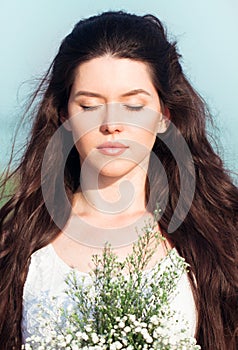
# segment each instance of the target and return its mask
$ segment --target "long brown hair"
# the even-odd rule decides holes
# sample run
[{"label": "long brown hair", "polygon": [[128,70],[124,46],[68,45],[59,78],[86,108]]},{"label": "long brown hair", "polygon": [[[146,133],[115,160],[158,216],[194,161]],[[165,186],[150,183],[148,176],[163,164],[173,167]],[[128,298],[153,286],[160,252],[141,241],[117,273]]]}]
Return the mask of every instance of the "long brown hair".
[{"label": "long brown hair", "polygon": [[[31,254],[54,240],[61,231],[54,222],[66,223],[70,213],[59,185],[59,175],[56,170],[65,164],[64,179],[66,192],[70,201],[79,184],[79,157],[75,147],[67,154],[66,149],[72,138],[71,134],[62,128],[50,158],[47,160],[45,174],[42,178],[41,168],[45,150],[52,136],[60,126],[59,112],[67,109],[67,103],[76,68],[81,63],[106,54],[110,54],[118,58],[128,58],[144,62],[150,66],[154,84],[162,101],[169,110],[171,121],[184,137],[192,155],[195,172],[195,192],[191,206],[186,217],[174,233],[168,233],[168,226],[175,210],[178,201],[180,188],[180,175],[177,163],[170,151],[169,145],[175,149],[179,138],[171,127],[155,142],[153,150],[162,163],[167,175],[169,187],[168,203],[159,223],[164,234],[176,247],[178,251],[190,265],[189,276],[195,299],[198,312],[198,324],[196,337],[203,350],[235,350],[238,346],[238,266],[237,261],[238,235],[237,231],[238,191],[219,156],[215,153],[207,137],[206,123],[209,116],[205,103],[192,87],[183,73],[176,48],[176,43],[170,43],[167,39],[165,31],[160,21],[152,15],[139,16],[120,12],[108,12],[80,21],[63,41],[52,64],[35,94],[35,98],[42,96],[34,116],[34,121],[29,141],[19,165],[5,181],[12,177],[16,179],[17,185],[13,195],[0,210],[0,349],[21,349],[21,324],[23,288],[27,273]],[[58,209],[50,215],[46,207],[41,188],[42,184],[51,179],[46,198]],[[165,190],[162,181],[156,193],[156,201],[163,203]],[[194,175],[187,169],[188,179],[194,180]],[[183,200],[186,206],[187,198],[185,193]]]}]

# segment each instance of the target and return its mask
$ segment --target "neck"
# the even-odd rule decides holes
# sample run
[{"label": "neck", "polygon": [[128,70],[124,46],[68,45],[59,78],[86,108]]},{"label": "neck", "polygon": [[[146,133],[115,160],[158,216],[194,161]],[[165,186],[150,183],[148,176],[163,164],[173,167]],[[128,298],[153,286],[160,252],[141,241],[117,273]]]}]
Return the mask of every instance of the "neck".
[{"label": "neck", "polygon": [[95,182],[95,175],[91,170],[87,175],[87,177],[81,178],[81,186],[74,197],[73,206],[73,213],[77,215],[103,217],[114,220],[117,218],[146,212],[145,195],[146,171],[143,169],[137,166],[129,173],[121,177],[112,177],[99,175]]}]

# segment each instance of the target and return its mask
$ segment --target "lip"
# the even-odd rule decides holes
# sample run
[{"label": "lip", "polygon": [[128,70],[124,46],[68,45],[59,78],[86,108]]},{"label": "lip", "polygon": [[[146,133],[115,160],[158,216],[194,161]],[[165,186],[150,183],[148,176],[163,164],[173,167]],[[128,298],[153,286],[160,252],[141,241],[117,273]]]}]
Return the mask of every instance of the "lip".
[{"label": "lip", "polygon": [[122,143],[116,142],[105,142],[97,147],[97,148],[99,151],[101,153],[105,155],[116,156],[121,154],[126,151],[129,147]]}]

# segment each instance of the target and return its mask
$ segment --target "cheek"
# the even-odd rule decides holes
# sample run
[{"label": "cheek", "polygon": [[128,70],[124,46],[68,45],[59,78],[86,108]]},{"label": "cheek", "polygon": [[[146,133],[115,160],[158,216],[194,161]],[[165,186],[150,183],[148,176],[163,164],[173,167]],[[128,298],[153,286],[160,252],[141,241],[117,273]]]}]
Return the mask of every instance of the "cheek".
[{"label": "cheek", "polygon": [[155,137],[157,137],[152,132],[142,131],[140,130],[139,132],[138,130],[136,134],[137,136],[134,141],[135,141],[139,144],[142,145],[149,151],[151,150],[153,146],[155,141]]},{"label": "cheek", "polygon": [[134,141],[136,141],[141,144],[151,149],[152,148],[155,141],[155,138],[158,131],[158,126],[160,118],[159,119],[158,113],[154,113],[150,111],[146,114],[142,115],[138,117],[136,121],[135,121],[130,133]]},{"label": "cheek", "polygon": [[69,117],[69,123],[72,131],[75,142],[80,139],[96,130],[98,130],[102,121],[100,120],[102,119],[100,113],[95,111],[95,112],[88,113],[80,112]]},{"label": "cheek", "polygon": [[80,137],[76,137],[76,135],[74,135],[74,142],[77,150],[79,154],[81,159],[85,159],[85,158],[88,154],[95,146],[95,136],[89,133]]},{"label": "cheek", "polygon": [[159,113],[151,109],[147,108],[146,109],[131,118],[131,125],[135,127],[137,130],[138,136],[139,134],[141,138],[150,139],[151,137],[156,135],[158,131],[158,125],[161,119],[161,113]]}]

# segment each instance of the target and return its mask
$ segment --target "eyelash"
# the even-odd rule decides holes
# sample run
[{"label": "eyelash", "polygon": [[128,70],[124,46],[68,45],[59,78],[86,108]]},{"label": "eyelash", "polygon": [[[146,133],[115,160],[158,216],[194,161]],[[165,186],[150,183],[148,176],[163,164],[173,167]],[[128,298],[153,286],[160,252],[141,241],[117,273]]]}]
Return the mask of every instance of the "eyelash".
[{"label": "eyelash", "polygon": [[[145,107],[143,106],[136,106],[122,105],[129,111],[139,111],[143,109]],[[97,109],[97,108],[101,106],[90,106],[80,105],[80,106],[84,111],[88,111]]]},{"label": "eyelash", "polygon": [[98,108],[100,106],[88,106],[80,105],[81,108],[85,111],[93,110]]},{"label": "eyelash", "polygon": [[132,111],[138,111],[142,110],[144,106],[132,106],[124,105],[124,108],[125,106],[127,110]]}]

